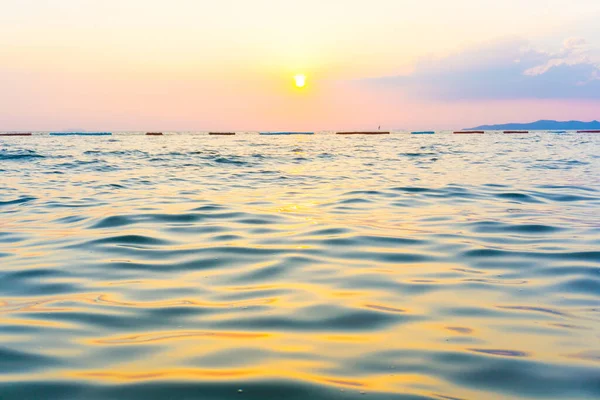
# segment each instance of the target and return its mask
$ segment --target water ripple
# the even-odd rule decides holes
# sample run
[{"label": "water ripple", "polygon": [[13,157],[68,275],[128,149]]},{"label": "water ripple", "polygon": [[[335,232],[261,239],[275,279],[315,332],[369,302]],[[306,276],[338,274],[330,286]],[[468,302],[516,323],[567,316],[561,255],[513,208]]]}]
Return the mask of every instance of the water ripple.
[{"label": "water ripple", "polygon": [[65,140],[34,135],[25,142],[3,142],[0,152],[0,260],[0,399],[91,399],[281,399],[435,399],[520,398],[591,399],[600,397],[600,162],[597,138],[541,134],[516,139],[492,134],[468,140],[442,134],[423,139],[394,133],[383,138],[341,138],[328,134],[274,139],[247,133],[226,139],[203,135],[171,133],[160,140],[149,141],[140,135],[116,134],[110,139]]}]

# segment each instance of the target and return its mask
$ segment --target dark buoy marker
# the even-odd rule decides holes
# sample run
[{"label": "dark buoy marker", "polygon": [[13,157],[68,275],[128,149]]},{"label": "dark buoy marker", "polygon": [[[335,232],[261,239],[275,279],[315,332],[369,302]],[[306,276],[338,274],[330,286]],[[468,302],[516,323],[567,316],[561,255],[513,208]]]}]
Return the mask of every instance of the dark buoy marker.
[{"label": "dark buoy marker", "polygon": [[13,136],[32,136],[32,133],[30,132],[9,132],[5,133],[0,133],[0,136],[12,137]]}]

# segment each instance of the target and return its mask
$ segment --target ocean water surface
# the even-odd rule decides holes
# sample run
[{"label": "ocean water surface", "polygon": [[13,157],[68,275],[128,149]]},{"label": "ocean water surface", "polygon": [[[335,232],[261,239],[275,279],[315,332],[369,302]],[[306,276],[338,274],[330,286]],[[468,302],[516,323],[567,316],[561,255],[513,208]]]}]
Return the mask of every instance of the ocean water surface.
[{"label": "ocean water surface", "polygon": [[122,133],[109,137],[51,137],[46,135],[0,138],[0,399],[287,399],[600,399],[600,135],[537,133],[526,135],[455,135],[343,137],[325,133],[302,137],[263,137],[251,133],[222,138],[190,133],[170,133],[158,138]]}]

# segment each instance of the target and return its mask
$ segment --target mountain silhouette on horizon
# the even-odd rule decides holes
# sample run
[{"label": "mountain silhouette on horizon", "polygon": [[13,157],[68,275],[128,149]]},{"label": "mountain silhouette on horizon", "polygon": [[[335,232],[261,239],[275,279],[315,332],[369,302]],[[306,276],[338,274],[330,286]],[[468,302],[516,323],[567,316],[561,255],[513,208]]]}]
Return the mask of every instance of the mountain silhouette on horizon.
[{"label": "mountain silhouette on horizon", "polygon": [[578,121],[573,121],[538,120],[539,121],[528,123],[511,123],[491,125],[483,125],[471,128],[465,128],[465,130],[542,130],[577,130],[600,129],[600,122],[596,120],[588,122]]}]

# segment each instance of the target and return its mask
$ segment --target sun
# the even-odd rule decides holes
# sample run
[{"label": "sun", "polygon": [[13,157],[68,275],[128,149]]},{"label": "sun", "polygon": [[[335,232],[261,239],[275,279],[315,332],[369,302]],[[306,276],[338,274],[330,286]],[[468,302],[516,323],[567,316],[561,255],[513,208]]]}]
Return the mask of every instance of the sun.
[{"label": "sun", "polygon": [[306,84],[306,76],[302,74],[299,74],[295,76],[294,77],[296,87],[301,88],[305,86]]}]

